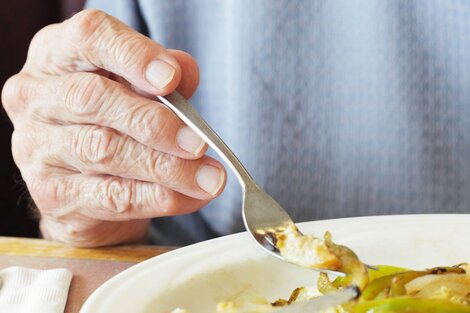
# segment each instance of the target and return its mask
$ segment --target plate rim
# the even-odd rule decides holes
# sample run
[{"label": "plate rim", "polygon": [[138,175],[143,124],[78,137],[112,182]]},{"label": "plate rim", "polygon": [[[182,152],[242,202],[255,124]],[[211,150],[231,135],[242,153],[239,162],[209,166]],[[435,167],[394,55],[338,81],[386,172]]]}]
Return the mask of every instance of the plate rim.
[{"label": "plate rim", "polygon": [[[213,250],[222,245],[226,248],[226,244],[233,245],[239,245],[252,240],[246,231],[236,233],[200,242],[170,251],[138,263],[121,272],[109,279],[97,288],[86,300],[79,312],[82,313],[91,313],[104,312],[101,307],[106,299],[106,291],[128,277],[132,277],[144,270],[149,266],[153,266],[154,263],[162,266],[169,261],[184,257],[191,254],[194,258],[194,253],[206,254],[208,249]],[[451,214],[440,213],[436,214],[414,214],[392,215],[359,216],[301,222],[297,223],[299,228],[306,227],[315,227],[316,224],[321,224],[323,228],[326,224],[335,226],[359,220],[363,221],[388,222],[405,219],[409,222],[425,219],[429,222],[439,219],[441,221],[444,219],[455,221],[461,220],[461,218],[466,219],[470,222],[470,214],[462,213]],[[253,242],[254,246],[257,243]]]}]

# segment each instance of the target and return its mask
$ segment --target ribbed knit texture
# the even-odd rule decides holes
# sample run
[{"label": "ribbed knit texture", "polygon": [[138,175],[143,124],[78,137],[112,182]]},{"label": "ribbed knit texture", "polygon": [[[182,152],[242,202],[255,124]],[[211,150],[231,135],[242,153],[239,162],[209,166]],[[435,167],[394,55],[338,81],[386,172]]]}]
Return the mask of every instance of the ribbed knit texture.
[{"label": "ribbed knit texture", "polygon": [[[124,8],[133,2],[94,0],[89,6],[101,7],[140,30],[147,29],[151,37],[169,47],[186,50],[196,58],[200,66],[201,84],[192,101],[242,160],[255,179],[287,209],[297,221],[364,215],[416,213],[470,213],[470,1],[415,1],[335,0],[315,1],[229,0],[167,1],[137,0],[132,19]],[[241,191],[232,175],[224,195],[193,216],[160,219],[155,222],[155,233],[160,243],[180,244],[241,230]]]},{"label": "ribbed knit texture", "polygon": [[24,313],[28,312],[55,313],[63,313],[65,308],[69,288],[72,278],[72,273],[66,269],[59,269],[41,270],[19,267],[11,267],[0,270],[0,312],[9,313]]}]

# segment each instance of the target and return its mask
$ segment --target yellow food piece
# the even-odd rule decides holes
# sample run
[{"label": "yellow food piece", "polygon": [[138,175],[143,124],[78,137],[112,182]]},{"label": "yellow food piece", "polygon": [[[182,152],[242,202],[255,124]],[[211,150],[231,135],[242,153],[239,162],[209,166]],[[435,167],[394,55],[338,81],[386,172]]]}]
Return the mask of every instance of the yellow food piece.
[{"label": "yellow food piece", "polygon": [[302,235],[294,224],[292,224],[286,228],[283,232],[278,234],[276,245],[280,252],[283,258],[295,264],[309,268],[319,268],[336,270],[341,267],[341,263],[339,259],[330,249],[326,244],[324,240],[310,235]]}]

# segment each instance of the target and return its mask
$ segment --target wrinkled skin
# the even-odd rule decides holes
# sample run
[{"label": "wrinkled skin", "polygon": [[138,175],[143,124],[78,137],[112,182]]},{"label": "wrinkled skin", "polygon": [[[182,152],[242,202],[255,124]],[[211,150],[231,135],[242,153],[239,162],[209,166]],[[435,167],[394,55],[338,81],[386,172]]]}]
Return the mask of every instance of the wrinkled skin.
[{"label": "wrinkled skin", "polygon": [[13,156],[41,216],[40,225],[44,237],[79,246],[91,247],[138,241],[146,238],[150,218],[193,212],[205,205],[223,190],[226,175],[223,166],[217,161],[205,155],[207,145],[167,108],[152,99],[157,95],[165,95],[176,89],[187,98],[192,95],[199,83],[197,64],[191,56],[181,51],[170,50],[131,29],[116,19],[96,10],[84,10],[65,22],[48,26],[38,32],[31,42],[26,62],[22,70],[7,81],[2,91],[2,103],[14,126],[12,141]]}]

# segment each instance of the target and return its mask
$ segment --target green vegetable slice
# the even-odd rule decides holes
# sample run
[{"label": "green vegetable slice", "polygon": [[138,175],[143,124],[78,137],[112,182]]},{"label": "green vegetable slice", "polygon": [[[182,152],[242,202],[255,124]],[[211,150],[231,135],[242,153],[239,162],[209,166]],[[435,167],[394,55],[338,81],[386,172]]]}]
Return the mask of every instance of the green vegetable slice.
[{"label": "green vegetable slice", "polygon": [[350,313],[427,313],[470,313],[470,306],[457,304],[447,300],[418,298],[406,296],[407,297],[397,297],[385,299],[362,302],[355,304],[348,304],[343,308],[345,312]]}]

